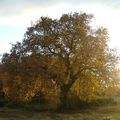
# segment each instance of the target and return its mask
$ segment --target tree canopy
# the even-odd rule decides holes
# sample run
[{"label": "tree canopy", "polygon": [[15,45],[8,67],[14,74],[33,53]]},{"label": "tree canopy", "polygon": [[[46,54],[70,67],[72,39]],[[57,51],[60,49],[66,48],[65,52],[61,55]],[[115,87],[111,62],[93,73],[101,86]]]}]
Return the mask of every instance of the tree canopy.
[{"label": "tree canopy", "polygon": [[118,58],[113,50],[108,47],[108,42],[109,38],[108,36],[107,29],[102,27],[94,29],[93,28],[90,23],[94,15],[89,15],[85,13],[74,13],[72,14],[64,14],[58,19],[54,19],[47,17],[41,17],[38,21],[28,28],[25,34],[22,42],[17,42],[14,46],[13,44],[9,54],[4,54],[2,59],[2,63],[6,72],[11,76],[9,79],[14,80],[20,78],[22,82],[16,84],[24,86],[27,86],[27,82],[31,87],[33,82],[38,80],[51,81],[57,86],[60,91],[60,100],[62,106],[66,104],[66,99],[69,92],[71,91],[79,95],[81,99],[87,100],[90,99],[101,92],[101,90],[107,88],[110,84],[114,82],[113,86],[116,86],[115,77],[113,77],[113,73],[114,73]]}]

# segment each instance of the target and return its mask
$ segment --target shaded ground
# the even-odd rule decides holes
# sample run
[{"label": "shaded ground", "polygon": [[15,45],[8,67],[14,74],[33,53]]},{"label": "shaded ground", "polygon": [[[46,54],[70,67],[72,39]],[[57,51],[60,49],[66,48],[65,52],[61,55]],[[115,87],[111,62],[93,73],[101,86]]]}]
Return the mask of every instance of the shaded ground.
[{"label": "shaded ground", "polygon": [[64,113],[60,113],[46,112],[36,112],[17,109],[0,108],[0,120],[103,120],[104,117],[110,116],[116,120],[120,120],[120,105],[115,105],[113,106],[101,107],[94,109],[90,110],[92,109],[77,111],[72,111]]}]

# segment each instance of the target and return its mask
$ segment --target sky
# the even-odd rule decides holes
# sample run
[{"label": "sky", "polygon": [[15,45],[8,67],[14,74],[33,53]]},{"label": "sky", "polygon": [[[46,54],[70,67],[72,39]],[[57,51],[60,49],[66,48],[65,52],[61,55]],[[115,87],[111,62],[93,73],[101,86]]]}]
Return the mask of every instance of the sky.
[{"label": "sky", "polygon": [[54,19],[55,18],[59,18],[62,14],[66,13],[77,12],[85,12],[88,14],[93,14],[95,18],[92,24],[96,27],[102,26],[108,29],[109,33],[110,40],[109,45],[112,48],[116,48],[120,54],[120,42],[119,44],[120,36],[120,9],[120,0],[0,0],[0,54],[2,54],[9,51],[11,47],[11,43],[15,44],[17,40],[21,42],[23,40],[24,34],[27,29],[27,27],[30,27],[32,22],[34,22],[38,20],[41,16],[48,16]]}]

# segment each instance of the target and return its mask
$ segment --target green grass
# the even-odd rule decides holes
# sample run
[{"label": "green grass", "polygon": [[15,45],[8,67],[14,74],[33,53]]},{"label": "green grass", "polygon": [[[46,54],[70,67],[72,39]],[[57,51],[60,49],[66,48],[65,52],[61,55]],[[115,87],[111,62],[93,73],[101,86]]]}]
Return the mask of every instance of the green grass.
[{"label": "green grass", "polygon": [[120,120],[120,105],[114,105],[114,106],[98,107],[93,109],[89,109],[76,111],[72,111],[72,110],[68,112],[63,113],[51,112],[42,112],[34,111],[30,111],[23,109],[16,109],[0,108],[0,120]]}]

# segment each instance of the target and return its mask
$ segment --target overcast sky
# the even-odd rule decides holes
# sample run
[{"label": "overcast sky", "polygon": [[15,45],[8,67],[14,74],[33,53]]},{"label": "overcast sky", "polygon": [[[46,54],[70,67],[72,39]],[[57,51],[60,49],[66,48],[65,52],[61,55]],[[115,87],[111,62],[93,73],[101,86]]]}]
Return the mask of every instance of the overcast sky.
[{"label": "overcast sky", "polygon": [[120,45],[119,41],[120,39],[120,35],[119,37],[120,31],[120,0],[0,0],[0,54],[4,53],[5,52],[9,52],[11,46],[10,43],[14,43],[17,41],[22,41],[25,32],[27,28],[31,25],[31,21],[35,21],[41,17],[42,16],[48,16],[53,18],[57,18],[61,16],[64,13],[76,12],[80,12],[80,11],[88,13],[92,13],[95,17],[94,25],[98,26],[102,26],[108,28],[111,42],[110,43],[110,47],[116,47],[119,51]]}]

